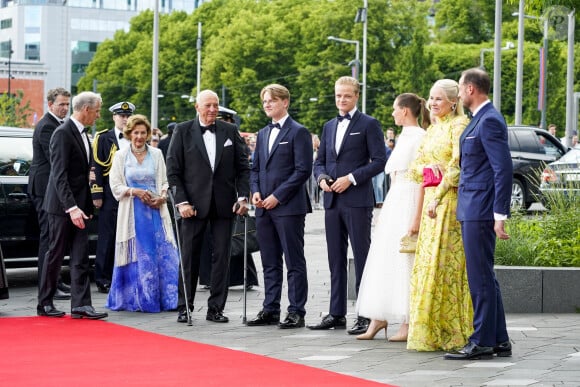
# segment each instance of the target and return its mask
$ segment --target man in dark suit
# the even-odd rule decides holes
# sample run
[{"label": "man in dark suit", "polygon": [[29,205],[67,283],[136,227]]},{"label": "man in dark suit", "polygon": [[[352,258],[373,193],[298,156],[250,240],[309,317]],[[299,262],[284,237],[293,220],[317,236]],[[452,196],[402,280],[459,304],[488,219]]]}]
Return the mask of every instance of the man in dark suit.
[{"label": "man in dark suit", "polygon": [[[33,136],[33,157],[29,175],[28,193],[34,205],[37,215],[40,232],[39,237],[38,264],[38,285],[42,276],[42,270],[46,253],[48,249],[49,228],[48,221],[48,216],[43,207],[48,181],[50,170],[50,162],[49,147],[51,136],[56,129],[64,120],[69,111],[70,105],[70,92],[63,88],[56,88],[48,91],[47,96],[48,111],[36,125]],[[61,280],[63,279],[59,276],[57,287],[54,297],[57,300],[66,300],[70,299],[70,287]]]},{"label": "man in dark suit", "polygon": [[193,311],[193,302],[199,274],[200,257],[204,234],[207,225],[211,225],[213,251],[211,281],[206,320],[216,322],[229,322],[228,318],[223,314],[228,292],[229,266],[232,226],[234,214],[244,215],[247,211],[247,198],[249,194],[249,165],[244,142],[235,125],[221,121],[216,121],[219,107],[219,100],[217,94],[209,89],[199,93],[196,103],[198,118],[176,125],[167,156],[167,174],[169,183],[175,190],[175,203],[181,217],[180,228],[182,263],[186,278],[187,306],[181,276],[179,280],[178,322],[187,322],[187,308]]},{"label": "man in dark suit", "polygon": [[130,141],[124,137],[123,132],[128,119],[135,112],[135,107],[132,103],[124,101],[115,104],[109,108],[114,122],[114,128],[101,131],[96,135],[92,143],[93,161],[95,180],[92,184],[91,189],[93,204],[99,209],[97,250],[95,260],[95,282],[100,293],[108,293],[111,284],[114,262],[116,226],[117,222],[118,202],[113,195],[109,183],[109,175],[115,152],[130,146]]},{"label": "man in dark suit", "polygon": [[[359,95],[359,82],[351,77],[346,76],[338,79],[335,84],[335,101],[340,115],[324,124],[318,156],[314,164],[314,173],[319,185],[324,192],[325,224],[329,265],[331,277],[331,295],[329,313],[318,325],[309,326],[310,329],[346,328],[347,296],[347,255],[349,238],[354,256],[357,293],[370,245],[372,213],[375,202],[372,183],[372,177],[383,171],[386,161],[386,155],[381,124],[374,118],[358,111],[356,107]],[[370,319],[358,315],[354,325],[347,333],[352,334],[360,334],[366,332]]]},{"label": "man in dark suit", "polygon": [[[254,326],[276,324],[283,329],[304,327],[305,306],[308,292],[306,261],[304,254],[304,233],[306,213],[312,212],[311,205],[306,184],[312,172],[312,139],[308,130],[288,115],[290,93],[286,87],[276,84],[272,84],[262,88],[261,95],[263,107],[267,116],[272,119],[272,123],[259,131],[251,172],[252,203],[256,206],[256,227],[264,275],[265,298],[262,309],[255,319],[249,321],[247,325]],[[283,255],[286,261],[289,299],[288,313],[284,321],[280,322],[280,303],[283,280]]]},{"label": "man in dark suit", "polygon": [[107,313],[96,312],[92,305],[90,287],[90,268],[88,250],[88,232],[85,222],[92,217],[94,207],[91,198],[89,179],[91,160],[90,144],[85,128],[93,124],[100,115],[101,101],[100,95],[90,92],[82,92],[73,98],[73,115],[56,129],[50,141],[50,156],[51,168],[44,206],[44,210],[48,213],[49,229],[49,247],[45,258],[39,290],[37,312],[39,316],[62,317],[65,313],[55,308],[53,304],[53,298],[56,291],[59,272],[65,254],[70,247],[71,296],[71,318],[80,318],[99,319],[107,317]]},{"label": "man in dark suit", "polygon": [[175,122],[170,122],[167,126],[167,136],[159,140],[158,148],[161,149],[165,161],[167,154],[168,148],[172,137],[174,128],[175,128],[176,124]]},{"label": "man in dark suit", "polygon": [[487,73],[480,69],[471,69],[463,72],[459,82],[461,101],[472,112],[473,118],[460,137],[460,166],[461,170],[458,191],[457,217],[461,224],[468,279],[474,310],[474,331],[466,345],[459,351],[446,354],[445,359],[467,359],[490,358],[494,353],[500,357],[512,356],[512,348],[506,328],[506,323],[500,288],[494,273],[494,256],[496,239],[510,239],[505,230],[505,222],[510,212],[512,177],[512,163],[508,143],[508,135],[505,120],[489,101],[490,79]]}]

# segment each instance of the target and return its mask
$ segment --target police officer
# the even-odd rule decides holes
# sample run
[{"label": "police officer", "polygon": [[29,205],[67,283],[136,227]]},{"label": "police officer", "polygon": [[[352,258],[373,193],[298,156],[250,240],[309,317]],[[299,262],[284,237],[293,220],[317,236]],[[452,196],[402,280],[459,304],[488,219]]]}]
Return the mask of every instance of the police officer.
[{"label": "police officer", "polygon": [[115,239],[118,203],[113,196],[109,184],[109,174],[114,156],[116,151],[130,146],[130,141],[122,136],[128,118],[134,113],[135,107],[132,103],[124,101],[109,107],[115,126],[111,129],[106,129],[97,133],[92,143],[95,180],[91,187],[92,198],[95,207],[99,209],[97,250],[95,264],[95,280],[99,293],[109,293],[113,270],[115,247]]}]

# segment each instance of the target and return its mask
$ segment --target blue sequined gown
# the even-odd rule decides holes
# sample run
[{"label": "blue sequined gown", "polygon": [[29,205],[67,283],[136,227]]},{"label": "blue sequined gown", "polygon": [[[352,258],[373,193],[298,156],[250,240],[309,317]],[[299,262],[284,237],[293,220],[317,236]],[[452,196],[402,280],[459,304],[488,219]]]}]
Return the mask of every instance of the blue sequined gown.
[{"label": "blue sequined gown", "polygon": [[[113,310],[139,311],[146,312],[158,312],[177,308],[179,258],[177,248],[166,239],[159,210],[148,207],[136,197],[133,198],[136,242],[134,251],[130,251],[131,255],[137,254],[136,260],[133,256],[129,264],[121,266],[115,265],[113,273],[112,282],[106,306]],[[149,152],[140,165],[132,154],[128,155],[124,168],[126,181],[129,187],[147,189],[156,192],[154,161]]]}]

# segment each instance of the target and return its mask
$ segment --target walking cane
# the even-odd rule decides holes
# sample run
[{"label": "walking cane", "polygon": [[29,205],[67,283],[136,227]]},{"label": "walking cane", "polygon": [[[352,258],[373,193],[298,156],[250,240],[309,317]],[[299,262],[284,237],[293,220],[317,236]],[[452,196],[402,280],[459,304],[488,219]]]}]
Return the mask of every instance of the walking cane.
[{"label": "walking cane", "polygon": [[248,233],[247,226],[247,221],[248,217],[246,213],[244,216],[244,244],[243,255],[244,253],[243,262],[243,273],[244,271],[243,280],[243,318],[242,320],[245,325],[247,321],[246,314],[247,288],[247,231]]},{"label": "walking cane", "polygon": [[173,207],[173,214],[175,225],[175,231],[177,242],[178,251],[180,263],[180,270],[183,284],[183,288],[186,307],[187,319],[187,325],[192,327],[192,319],[191,312],[189,309],[186,280],[185,275],[183,264],[183,260],[181,252],[180,237],[178,219],[177,212],[178,214],[178,209],[176,208],[174,198],[171,189],[168,189],[168,194]]}]

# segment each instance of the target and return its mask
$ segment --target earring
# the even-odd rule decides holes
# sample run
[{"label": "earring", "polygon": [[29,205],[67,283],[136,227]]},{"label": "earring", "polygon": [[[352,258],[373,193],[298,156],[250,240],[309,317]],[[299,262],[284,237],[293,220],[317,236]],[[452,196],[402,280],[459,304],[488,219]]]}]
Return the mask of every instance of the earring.
[{"label": "earring", "polygon": [[456,110],[456,104],[454,103],[451,108],[453,112],[454,111]]}]

